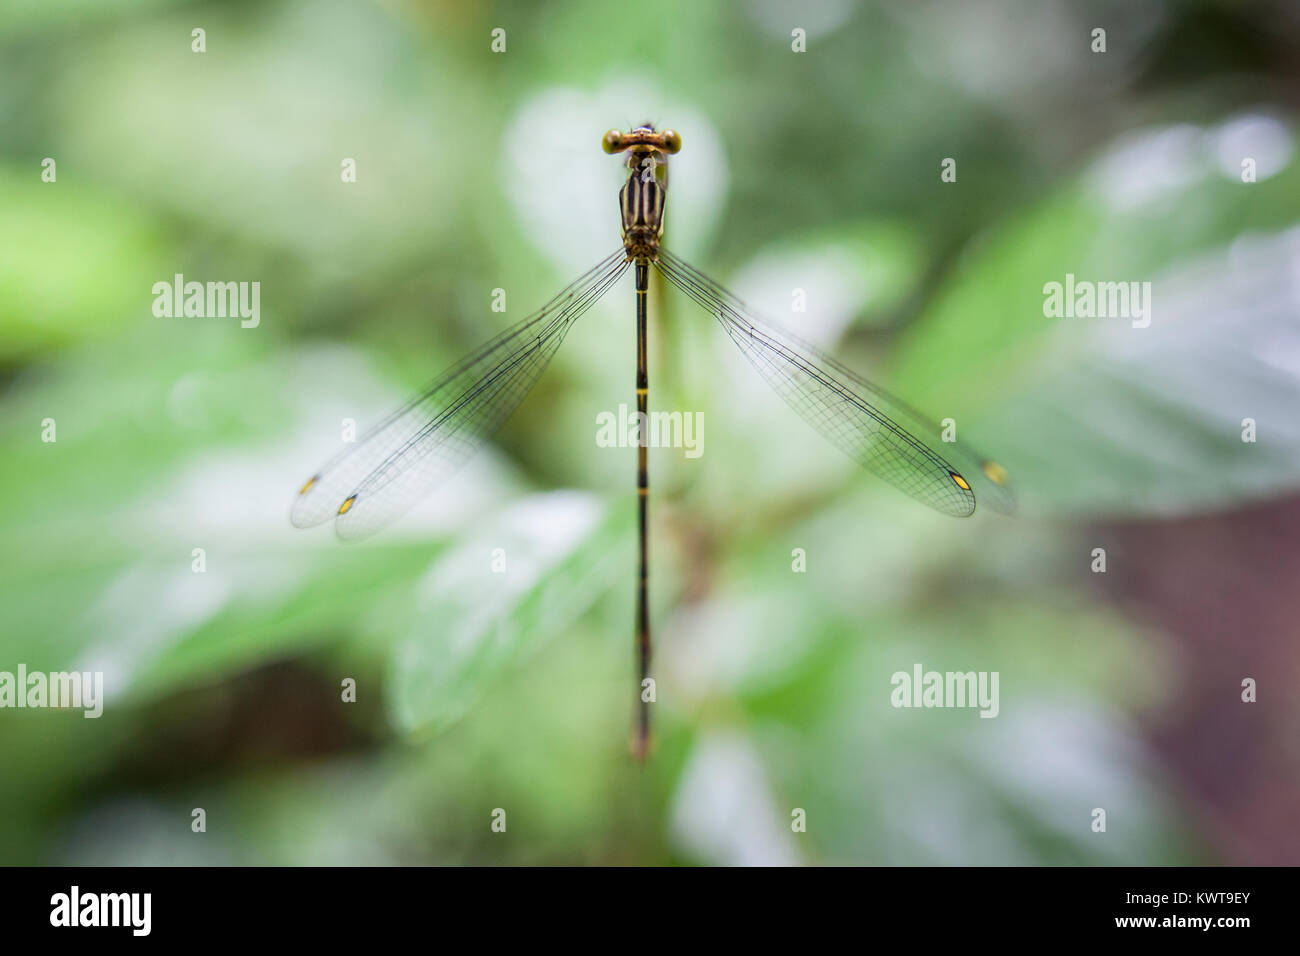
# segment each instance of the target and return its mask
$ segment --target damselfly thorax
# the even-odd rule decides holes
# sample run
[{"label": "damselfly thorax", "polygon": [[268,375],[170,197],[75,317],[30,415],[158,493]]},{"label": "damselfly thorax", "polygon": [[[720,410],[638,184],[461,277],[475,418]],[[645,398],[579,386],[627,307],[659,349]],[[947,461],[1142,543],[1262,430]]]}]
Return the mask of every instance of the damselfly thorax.
[{"label": "damselfly thorax", "polygon": [[673,130],[656,131],[646,124],[625,134],[615,129],[606,133],[601,144],[607,153],[627,152],[628,179],[620,193],[621,227],[628,260],[653,261],[657,259],[662,235],[667,186],[668,155],[678,152],[681,147],[681,137]]}]

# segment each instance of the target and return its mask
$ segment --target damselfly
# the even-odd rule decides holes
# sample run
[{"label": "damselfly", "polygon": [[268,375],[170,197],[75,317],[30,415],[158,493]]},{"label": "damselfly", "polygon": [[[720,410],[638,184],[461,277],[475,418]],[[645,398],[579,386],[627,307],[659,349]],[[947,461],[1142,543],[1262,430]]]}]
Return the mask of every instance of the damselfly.
[{"label": "damselfly", "polygon": [[[425,389],[320,468],[301,487],[292,505],[292,523],[305,528],[333,518],[338,535],[346,540],[367,536],[398,516],[466,461],[517,407],[544,370],[572,326],[633,266],[635,271],[636,345],[638,547],[635,619],[637,669],[643,689],[650,674],[651,642],[648,602],[647,305],[649,269],[653,265],[666,280],[713,315],[759,373],[794,410],[861,465],[918,500],[947,515],[970,516],[978,499],[1006,513],[1015,507],[1004,468],[959,443],[943,441],[936,423],[785,330],[755,317],[735,296],[662,246],[669,156],[682,148],[678,132],[644,125],[625,133],[611,129],[601,143],[608,154],[626,154],[627,179],[619,194],[623,245],[554,297],[550,302],[444,372]],[[650,748],[649,707],[642,693],[633,739],[633,753],[642,760]]]}]

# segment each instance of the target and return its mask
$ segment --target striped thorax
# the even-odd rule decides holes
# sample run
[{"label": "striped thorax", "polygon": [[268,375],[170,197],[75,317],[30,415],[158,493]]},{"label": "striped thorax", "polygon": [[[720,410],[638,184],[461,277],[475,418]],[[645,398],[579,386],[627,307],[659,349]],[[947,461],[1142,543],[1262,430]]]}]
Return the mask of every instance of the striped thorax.
[{"label": "striped thorax", "polygon": [[670,129],[656,131],[651,125],[643,125],[627,133],[611,130],[605,134],[602,144],[607,153],[627,152],[628,179],[620,192],[622,235],[628,259],[644,262],[656,260],[663,231],[663,219],[666,197],[668,155],[678,152],[681,147],[681,135]]}]

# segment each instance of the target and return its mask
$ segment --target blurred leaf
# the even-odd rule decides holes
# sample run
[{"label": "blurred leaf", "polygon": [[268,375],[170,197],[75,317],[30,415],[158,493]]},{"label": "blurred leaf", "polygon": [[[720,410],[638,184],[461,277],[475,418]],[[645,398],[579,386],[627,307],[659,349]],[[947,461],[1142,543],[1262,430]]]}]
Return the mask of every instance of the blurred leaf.
[{"label": "blurred leaf", "polygon": [[404,731],[438,733],[454,723],[512,666],[517,664],[577,618],[618,576],[632,545],[630,540],[632,508],[626,504],[605,506],[590,496],[561,492],[530,498],[500,512],[490,523],[433,565],[428,574],[415,631],[393,649],[388,698],[393,722]]},{"label": "blurred leaf", "polygon": [[[965,422],[981,417],[976,443],[1009,469],[1026,510],[1097,514],[1174,514],[1277,493],[1300,485],[1300,428],[1293,423],[1300,342],[1292,277],[1298,261],[1294,233],[1231,239],[1284,226],[1300,218],[1300,162],[1257,184],[1236,183],[1212,167],[1207,134],[1180,128],[1138,138],[1138,146],[1118,149],[1066,192],[973,250],[949,289],[907,342],[897,374],[905,395],[936,395],[922,406]],[[1065,281],[1068,272],[1081,281],[1151,282],[1150,327],[1125,318],[1044,318],[1044,284]],[[1180,169],[1165,153],[1175,151],[1183,173],[1136,173],[1116,160],[1141,163],[1146,148]],[[1244,418],[1254,418],[1263,431],[1256,445],[1241,441]]]},{"label": "blurred leaf", "polygon": [[[864,313],[876,319],[897,308],[922,278],[923,250],[916,232],[903,225],[870,221],[845,224],[839,227],[789,239],[765,248],[728,283],[758,316],[771,315],[777,324],[811,342],[829,347],[847,326]],[[804,292],[806,311],[791,314],[793,290]]]},{"label": "blurred leaf", "polygon": [[[59,161],[95,169],[99,177],[159,208],[203,226],[208,233],[286,251],[317,271],[316,283],[346,278],[354,283],[374,271],[386,273],[450,230],[474,158],[442,131],[473,128],[474,89],[456,83],[456,58],[426,55],[416,35],[394,23],[389,13],[371,6],[327,1],[275,3],[253,14],[234,7],[208,7],[200,24],[189,9],[137,20],[117,30],[86,33],[76,55],[67,57],[45,95],[61,120]],[[199,24],[207,31],[207,53],[192,53],[190,31]],[[343,159],[356,160],[356,181],[342,181]],[[284,265],[264,256],[252,278],[265,280],[264,268]]]},{"label": "blurred leaf", "polygon": [[[1068,320],[1044,317],[1044,284],[1064,281],[1067,273],[1091,281],[1152,280],[1169,268],[1225,244],[1244,231],[1279,229],[1300,219],[1300,162],[1292,162],[1271,178],[1248,185],[1227,176],[1215,165],[1210,134],[1180,138],[1179,155],[1171,158],[1161,143],[1164,130],[1136,133],[1131,143],[1117,147],[1050,199],[980,239],[969,249],[947,286],[924,317],[906,333],[894,360],[893,387],[926,409],[960,408],[976,410],[1017,395],[1064,322],[1087,322],[1099,328],[1109,320]],[[1144,151],[1160,151],[1162,159],[1191,166],[1184,178],[1168,182],[1170,173],[1144,169],[1135,185],[1117,160],[1143,161]],[[1157,324],[1179,319],[1157,300]]]},{"label": "blurred leaf", "polygon": [[674,840],[693,861],[720,866],[790,866],[800,862],[798,840],[786,824],[787,812],[773,797],[765,768],[750,739],[734,730],[711,730],[695,743],[684,768],[670,814]]},{"label": "blurred leaf", "polygon": [[[810,820],[808,858],[835,863],[970,865],[986,859],[993,850],[1007,863],[1132,864],[1181,852],[1184,822],[1163,808],[1165,800],[1134,727],[1119,710],[1139,699],[1156,708],[1170,661],[1128,625],[1105,609],[1055,604],[1011,604],[976,600],[931,610],[905,608],[824,634],[817,652],[788,671],[786,687],[769,688],[745,701],[745,711],[779,806],[806,808]],[[892,674],[911,673],[918,663],[927,671],[990,671],[999,675],[997,716],[983,719],[974,709],[894,708],[890,697]],[[1098,805],[1112,812],[1112,830],[1123,828],[1125,840],[1101,843],[1089,829],[1089,812]]]},{"label": "blurred leaf", "polygon": [[161,235],[156,225],[134,205],[117,201],[75,182],[76,173],[66,165],[59,165],[57,182],[42,183],[39,165],[24,171],[0,168],[0,195],[4,196],[5,226],[8,238],[0,247],[0,359],[22,358],[33,352],[119,333],[150,313],[152,284],[167,275]]},{"label": "blurred leaf", "polygon": [[72,29],[86,26],[88,21],[112,21],[142,16],[167,6],[179,6],[182,0],[121,0],[114,4],[106,4],[99,0],[10,0],[0,10],[0,28],[11,33],[20,33],[26,30]]},{"label": "blurred leaf", "polygon": [[997,455],[1011,468],[1033,508],[1090,515],[1175,515],[1282,494],[1300,487],[1300,424],[1294,413],[1300,402],[1300,319],[1293,277],[1300,271],[1300,230],[1237,242],[1229,252],[1208,255],[1158,279],[1152,286],[1157,312],[1149,329],[1133,330],[1125,323],[1095,330],[1086,348],[1071,350],[1068,363],[1059,352],[1045,362],[1042,377],[1017,400],[1006,404],[987,422],[989,433],[999,435]]}]

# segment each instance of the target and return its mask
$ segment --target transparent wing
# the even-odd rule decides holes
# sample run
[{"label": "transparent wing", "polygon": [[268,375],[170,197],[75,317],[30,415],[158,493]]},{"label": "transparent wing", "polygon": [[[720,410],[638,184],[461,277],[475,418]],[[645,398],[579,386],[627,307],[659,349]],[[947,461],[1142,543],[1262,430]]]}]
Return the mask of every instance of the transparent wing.
[{"label": "transparent wing", "polygon": [[714,315],[745,356],[790,407],[861,465],[920,501],[948,515],[968,516],[975,510],[977,488],[982,501],[1007,514],[1015,510],[1006,470],[958,442],[942,442],[939,423],[926,417],[795,335],[755,318],[736,297],[683,260],[661,249],[656,266],[667,280]]},{"label": "transparent wing", "polygon": [[340,538],[363,538],[401,515],[472,456],[513,412],[542,373],[573,323],[618,281],[628,265],[621,247],[553,298],[542,309],[517,323],[441,374],[420,393],[363,435],[358,442],[323,465],[300,489],[291,508],[291,522],[298,527],[310,527],[334,517]]}]

